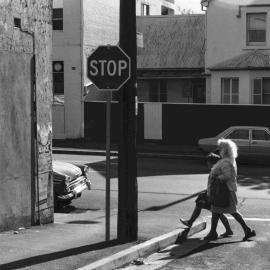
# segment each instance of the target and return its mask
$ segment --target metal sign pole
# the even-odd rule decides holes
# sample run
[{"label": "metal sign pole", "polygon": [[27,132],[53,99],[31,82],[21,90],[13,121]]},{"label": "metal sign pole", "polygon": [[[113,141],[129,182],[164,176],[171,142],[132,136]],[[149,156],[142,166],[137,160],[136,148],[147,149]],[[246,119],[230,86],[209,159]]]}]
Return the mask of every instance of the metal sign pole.
[{"label": "metal sign pole", "polygon": [[110,139],[111,119],[111,91],[107,91],[106,111],[106,241],[110,241]]}]

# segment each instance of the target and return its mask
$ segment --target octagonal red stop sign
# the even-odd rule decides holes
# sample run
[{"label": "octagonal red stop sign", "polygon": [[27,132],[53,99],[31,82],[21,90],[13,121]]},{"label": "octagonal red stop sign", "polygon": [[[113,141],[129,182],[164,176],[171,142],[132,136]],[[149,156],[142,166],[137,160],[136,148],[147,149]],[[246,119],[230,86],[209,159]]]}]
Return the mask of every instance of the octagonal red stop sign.
[{"label": "octagonal red stop sign", "polygon": [[124,83],[128,81],[130,77],[130,57],[118,46],[100,46],[87,58],[87,75],[89,79],[94,83],[99,90],[110,90],[114,91],[119,90]]}]

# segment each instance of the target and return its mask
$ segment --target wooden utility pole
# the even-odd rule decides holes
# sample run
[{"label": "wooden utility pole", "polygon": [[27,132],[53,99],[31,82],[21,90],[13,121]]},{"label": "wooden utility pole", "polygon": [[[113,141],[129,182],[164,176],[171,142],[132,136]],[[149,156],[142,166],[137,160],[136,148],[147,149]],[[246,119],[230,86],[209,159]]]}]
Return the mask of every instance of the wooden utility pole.
[{"label": "wooden utility pole", "polygon": [[118,186],[119,191],[118,200],[118,224],[117,231],[119,240],[126,242],[137,240],[138,234],[138,205],[137,182],[137,169],[136,146],[136,111],[135,113],[136,104],[135,100],[137,95],[136,82],[136,74],[137,64],[136,59],[137,55],[136,34],[136,1],[132,0],[120,0],[120,46],[131,59],[131,76],[128,82],[121,88],[119,101],[120,109],[120,130],[119,147]]}]

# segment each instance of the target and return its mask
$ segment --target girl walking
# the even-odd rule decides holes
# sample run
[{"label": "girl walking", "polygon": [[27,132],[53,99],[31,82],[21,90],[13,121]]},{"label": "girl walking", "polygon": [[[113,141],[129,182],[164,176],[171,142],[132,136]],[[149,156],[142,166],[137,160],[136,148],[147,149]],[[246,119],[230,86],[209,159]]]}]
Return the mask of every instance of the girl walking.
[{"label": "girl walking", "polygon": [[[211,228],[209,233],[204,239],[209,241],[217,239],[217,234],[216,230],[218,221],[221,215],[225,213],[231,214],[234,218],[241,226],[244,232],[243,242],[252,237],[256,235],[255,231],[250,228],[245,222],[241,214],[237,209],[237,202],[238,204],[237,195],[237,170],[236,159],[238,155],[237,151],[237,147],[235,143],[231,140],[227,139],[219,139],[218,142],[218,148],[221,159],[222,160],[218,161],[211,172],[211,177],[212,177],[221,183],[226,183],[229,190],[229,206],[225,208],[215,206],[211,206],[212,215],[211,224]],[[208,195],[211,196],[210,191],[208,189]]]}]

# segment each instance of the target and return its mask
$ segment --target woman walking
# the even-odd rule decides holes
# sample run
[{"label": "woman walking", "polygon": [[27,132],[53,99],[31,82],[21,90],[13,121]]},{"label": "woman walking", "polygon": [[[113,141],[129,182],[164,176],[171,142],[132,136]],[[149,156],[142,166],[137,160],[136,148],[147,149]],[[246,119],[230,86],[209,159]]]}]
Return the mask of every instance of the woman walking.
[{"label": "woman walking", "polygon": [[[207,190],[204,190],[203,192],[199,194],[195,202],[197,202],[196,203],[195,207],[191,216],[188,220],[184,220],[180,218],[179,218],[182,223],[186,226],[191,227],[195,220],[200,216],[201,212],[202,209],[206,209],[211,211],[211,204],[208,196],[207,195]],[[208,179],[207,188],[209,189],[213,180],[211,177],[211,171],[215,166],[216,163],[220,160],[220,156],[213,153],[210,153],[206,158],[207,164],[210,171]],[[225,215],[221,214],[220,215],[219,217],[224,226],[226,231],[220,236],[224,237],[228,237],[232,235],[233,233],[230,226],[228,221]]]},{"label": "woman walking", "polygon": [[[239,211],[237,209],[237,178],[237,170],[236,159],[238,155],[237,151],[237,147],[235,143],[231,140],[227,139],[218,139],[218,145],[219,155],[221,156],[221,160],[216,163],[211,172],[211,177],[220,183],[226,183],[229,191],[229,207],[219,207],[212,204],[211,208],[212,214],[211,224],[211,228],[209,233],[204,239],[209,241],[216,240],[218,236],[216,231],[218,220],[220,219],[220,215],[226,213],[231,214],[234,218],[242,227],[244,234],[243,241],[246,241],[247,239],[256,235],[255,231],[248,227]],[[211,192],[208,188],[208,194],[211,198]]]}]

